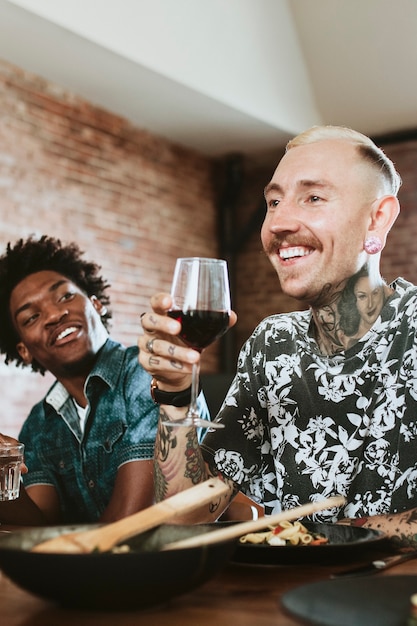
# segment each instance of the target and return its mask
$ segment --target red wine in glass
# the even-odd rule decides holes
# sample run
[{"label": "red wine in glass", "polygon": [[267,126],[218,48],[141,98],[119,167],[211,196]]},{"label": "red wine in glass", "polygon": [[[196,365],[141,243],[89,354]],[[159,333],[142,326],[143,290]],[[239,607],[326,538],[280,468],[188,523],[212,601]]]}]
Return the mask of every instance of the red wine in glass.
[{"label": "red wine in glass", "polygon": [[[181,329],[180,336],[187,345],[201,352],[228,330],[231,307],[229,282],[226,261],[218,259],[195,257],[177,259],[174,274],[171,293],[173,303],[168,315],[181,323]],[[223,424],[217,423],[202,419],[199,415],[197,403],[199,384],[199,364],[194,364],[192,372],[191,401],[187,414],[182,420],[165,422],[170,425],[185,425],[202,426],[214,428],[222,428]]]},{"label": "red wine in glass", "polygon": [[225,311],[190,310],[184,312],[180,310],[171,310],[167,314],[181,323],[182,329],[180,333],[181,337],[187,345],[201,352],[205,348],[223,335],[228,330],[229,322],[229,313]]}]

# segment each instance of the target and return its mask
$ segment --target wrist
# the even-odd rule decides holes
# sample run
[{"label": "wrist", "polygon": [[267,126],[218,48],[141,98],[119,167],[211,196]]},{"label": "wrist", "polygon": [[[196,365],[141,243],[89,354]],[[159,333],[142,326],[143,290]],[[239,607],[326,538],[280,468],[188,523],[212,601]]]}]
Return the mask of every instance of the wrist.
[{"label": "wrist", "polygon": [[163,404],[170,405],[178,407],[182,407],[190,405],[191,400],[191,386],[183,390],[179,391],[164,391],[158,388],[158,381],[154,378],[152,378],[150,391],[153,401],[157,404]]}]

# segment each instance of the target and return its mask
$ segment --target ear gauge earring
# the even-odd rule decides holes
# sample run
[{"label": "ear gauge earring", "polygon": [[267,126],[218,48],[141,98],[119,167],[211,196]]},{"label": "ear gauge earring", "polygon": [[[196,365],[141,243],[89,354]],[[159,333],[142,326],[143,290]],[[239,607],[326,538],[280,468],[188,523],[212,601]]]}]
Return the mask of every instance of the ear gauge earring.
[{"label": "ear gauge earring", "polygon": [[364,244],[364,249],[367,253],[371,255],[376,254],[382,250],[382,242],[378,236],[372,236],[365,239]]}]

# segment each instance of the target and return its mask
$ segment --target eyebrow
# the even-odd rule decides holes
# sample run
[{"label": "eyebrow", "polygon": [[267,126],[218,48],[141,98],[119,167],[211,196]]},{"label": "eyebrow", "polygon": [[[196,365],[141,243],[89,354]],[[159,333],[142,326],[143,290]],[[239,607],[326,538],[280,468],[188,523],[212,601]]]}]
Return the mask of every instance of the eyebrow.
[{"label": "eyebrow", "polygon": [[[53,283],[48,289],[48,293],[52,293],[58,289],[61,285],[67,283],[69,279],[61,279]],[[18,315],[32,306],[32,302],[27,302],[20,307],[15,311],[14,318],[17,319]]]},{"label": "eyebrow", "polygon": [[[306,179],[302,179],[297,182],[297,186],[305,189],[314,188],[324,188],[333,189],[334,185],[328,181],[321,179],[314,180]],[[264,196],[265,196],[272,191],[275,191],[280,193],[284,192],[282,186],[277,183],[271,181],[264,189]]]},{"label": "eyebrow", "polygon": [[281,186],[276,183],[270,182],[269,184],[265,186],[264,191],[264,196],[266,196],[269,192],[274,191],[276,191],[281,192],[282,190]]}]

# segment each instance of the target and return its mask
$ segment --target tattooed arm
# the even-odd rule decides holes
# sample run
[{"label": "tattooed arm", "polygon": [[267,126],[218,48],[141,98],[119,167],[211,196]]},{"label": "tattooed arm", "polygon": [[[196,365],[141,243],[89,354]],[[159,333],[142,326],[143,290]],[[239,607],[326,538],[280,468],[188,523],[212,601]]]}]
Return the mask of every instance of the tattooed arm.
[{"label": "tattooed arm", "polygon": [[[138,339],[140,364],[156,379],[159,390],[170,392],[181,392],[191,385],[192,365],[200,359],[200,353],[186,346],[178,337],[181,327],[180,323],[166,315],[172,303],[169,294],[159,294],[150,299],[153,311],[142,315],[141,319],[144,332]],[[168,426],[162,424],[166,419],[177,420],[184,417],[188,407],[176,407],[169,405],[161,405],[160,418],[155,446],[154,476],[156,501],[160,501],[205,480],[210,477],[217,474],[215,470],[210,470],[205,463],[199,446],[195,428]],[[184,523],[191,523],[216,520],[237,493],[237,487],[230,481],[230,494],[219,501],[214,502],[180,521]],[[230,325],[236,323],[236,315],[232,312]]]},{"label": "tattooed arm", "polygon": [[[187,427],[167,426],[161,422],[167,419],[177,419],[184,416],[185,409],[177,409],[171,406],[161,406],[160,417],[155,447],[154,466],[155,498],[159,501],[201,482],[218,473],[209,469],[203,458],[198,442],[196,429]],[[222,513],[236,494],[237,489],[233,482],[225,480],[230,484],[229,493],[205,506],[179,519],[177,523],[191,523],[215,521]]]},{"label": "tattooed arm", "polygon": [[397,514],[388,514],[343,520],[339,523],[345,524],[378,530],[383,532],[397,545],[403,547],[410,547],[417,548],[417,507]]}]

